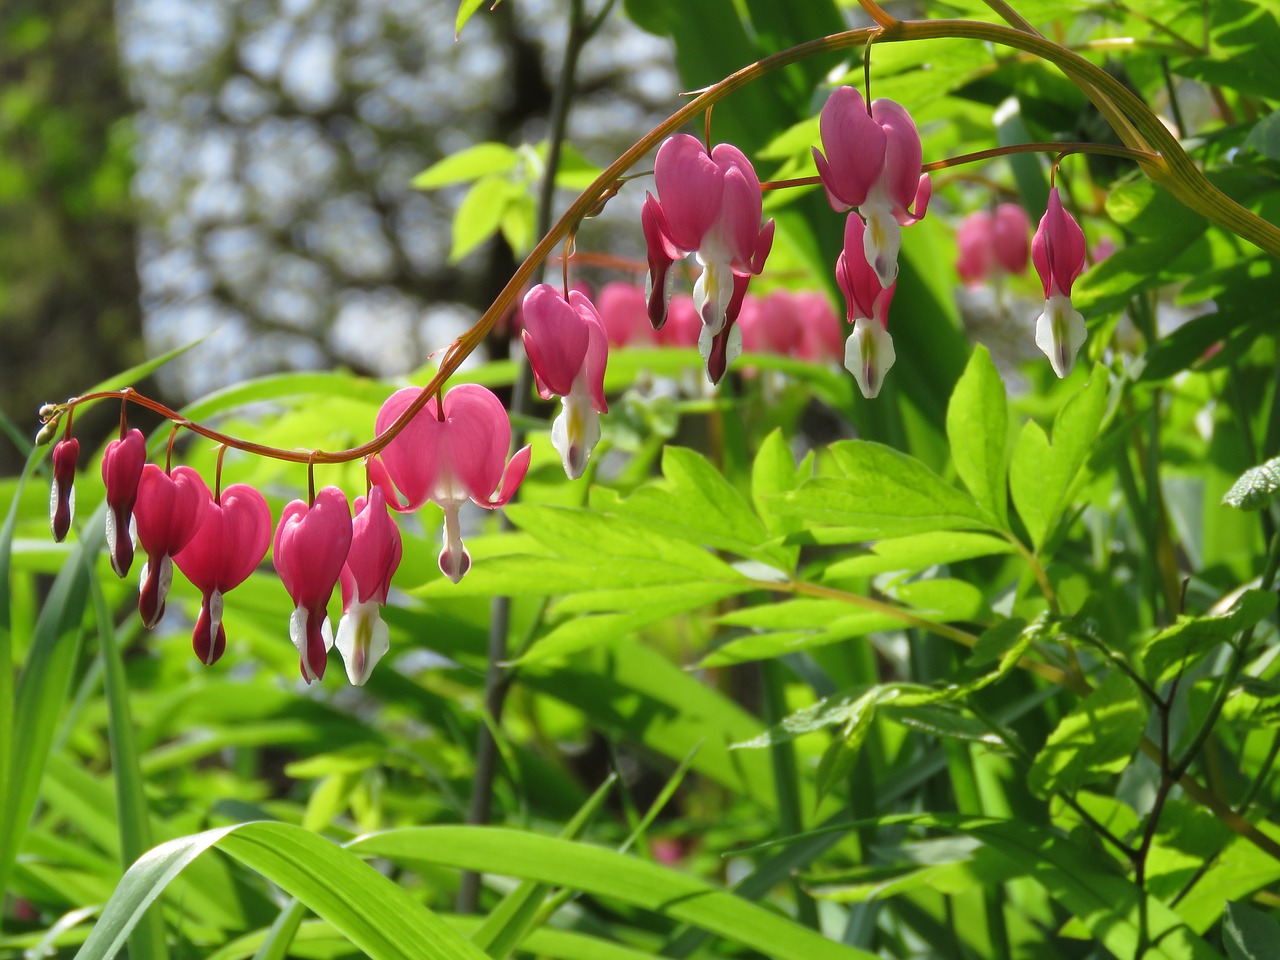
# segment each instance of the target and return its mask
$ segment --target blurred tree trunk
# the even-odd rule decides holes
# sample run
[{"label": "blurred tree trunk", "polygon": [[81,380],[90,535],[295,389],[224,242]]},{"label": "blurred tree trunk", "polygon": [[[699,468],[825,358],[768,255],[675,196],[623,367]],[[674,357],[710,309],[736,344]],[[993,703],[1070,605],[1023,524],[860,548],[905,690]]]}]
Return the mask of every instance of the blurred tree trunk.
[{"label": "blurred tree trunk", "polygon": [[[143,359],[136,259],[134,207],[130,197],[132,105],[119,75],[112,0],[69,0],[51,7],[40,0],[8,0],[0,17],[0,409],[19,431],[34,436],[37,409],[42,402],[64,399]],[[77,418],[77,433],[106,431],[117,413],[101,409],[86,423]],[[12,445],[0,442],[0,472],[14,472],[21,461]]]}]

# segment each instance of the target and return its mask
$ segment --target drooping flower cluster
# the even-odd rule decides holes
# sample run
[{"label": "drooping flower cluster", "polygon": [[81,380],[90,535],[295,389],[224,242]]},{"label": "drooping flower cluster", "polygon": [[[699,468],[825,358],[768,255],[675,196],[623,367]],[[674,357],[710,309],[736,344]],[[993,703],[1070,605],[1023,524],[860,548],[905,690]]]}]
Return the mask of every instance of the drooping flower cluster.
[{"label": "drooping flower cluster", "polygon": [[[773,354],[818,363],[843,357],[843,344],[838,321],[826,295],[818,291],[794,291],[778,288],[761,297],[746,293],[736,321],[741,331],[743,349],[747,352]],[[667,323],[655,332],[647,319],[645,292],[633,284],[615,281],[605,285],[598,294],[599,311],[610,347],[663,346],[688,347],[696,344],[700,322],[691,296],[676,294],[669,303]]]},{"label": "drooping flower cluster", "polygon": [[702,269],[693,289],[694,302],[703,323],[699,344],[711,383],[718,383],[732,360],[741,352],[741,332],[734,326],[751,276],[759,275],[772,245],[774,226],[772,219],[761,227],[762,199],[760,184],[751,163],[737,147],[719,143],[709,152],[698,139],[684,133],[668,138],[658,150],[654,170],[656,195],[647,194],[641,217],[649,264],[648,313],[654,328],[661,328],[666,321],[674,263],[693,252]]},{"label": "drooping flower cluster", "polygon": [[924,218],[932,191],[929,175],[922,172],[922,148],[918,132],[906,109],[892,100],[877,99],[867,108],[859,91],[846,86],[832,92],[820,115],[821,150],[813,148],[814,161],[831,206],[838,212],[856,208],[847,218],[843,251],[836,265],[837,282],[847,300],[847,320],[854,325],[845,347],[845,363],[867,399],[876,397],[896,356],[887,327],[888,308],[896,286],[901,229]]},{"label": "drooping flower cluster", "polygon": [[813,156],[830,204],[839,213],[854,207],[865,221],[864,248],[867,261],[873,268],[885,288],[895,281],[902,228],[924,218],[931,195],[931,182],[927,173],[922,173],[922,148],[916,126],[904,107],[892,100],[876,99],[868,110],[859,91],[846,85],[832,92],[821,112],[820,127],[823,149],[813,148]]},{"label": "drooping flower cluster", "polygon": [[[200,661],[211,666],[225,653],[224,596],[258,569],[271,548],[274,567],[294,604],[287,631],[299,654],[301,675],[309,683],[324,676],[329,648],[337,645],[352,684],[364,684],[389,646],[389,631],[380,614],[402,555],[401,535],[387,508],[390,501],[399,510],[415,509],[431,499],[445,510],[445,547],[440,556],[441,570],[456,582],[471,565],[460,539],[459,507],[469,499],[491,509],[509,501],[528,468],[530,450],[526,446],[504,467],[511,432],[506,413],[497,397],[483,387],[464,384],[446,393],[441,416],[434,397],[368,465],[372,489],[356,500],[354,520],[345,494],[338,487],[324,487],[308,501],[296,500],[286,505],[274,530],[271,511],[261,492],[240,482],[213,493],[194,469],[182,465],[168,470],[145,462],[145,440],[133,429],[108,445],[102,464],[108,506],[107,533],[113,570],[125,577],[137,542],[147,558],[141,573],[139,612],[145,626],[154,627],[164,614],[175,565],[202,595],[193,634],[193,647]],[[61,541],[72,523],[78,441],[68,436],[55,446],[50,510],[53,533]],[[422,392],[411,387],[389,397],[377,416],[377,431],[383,434]],[[329,600],[340,583],[343,615],[335,635],[328,618]]]}]

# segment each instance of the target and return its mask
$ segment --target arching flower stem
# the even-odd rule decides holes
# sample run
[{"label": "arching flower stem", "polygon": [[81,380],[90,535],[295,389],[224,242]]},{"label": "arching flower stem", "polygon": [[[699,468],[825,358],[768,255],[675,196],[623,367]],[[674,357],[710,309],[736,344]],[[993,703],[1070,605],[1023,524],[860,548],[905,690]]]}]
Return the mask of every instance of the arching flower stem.
[{"label": "arching flower stem", "polygon": [[603,199],[617,190],[621,178],[662,140],[722,100],[766,74],[817,55],[853,48],[869,42],[904,42],[935,39],[971,39],[1019,49],[1056,65],[1079,87],[1106,118],[1148,177],[1166,187],[1186,206],[1273,255],[1280,258],[1280,229],[1237,203],[1212,184],[1159,119],[1133,92],[1092,62],[1034,32],[1000,24],[948,19],[898,22],[870,0],[862,3],[880,26],[855,29],[805,42],[752,63],[705,89],[638,140],[598,176],[539,241],[483,315],[445,351],[437,371],[415,402],[383,433],[358,447],[337,451],[300,451],[270,447],[224,434],[189,420],[165,405],[131,390],[100,391],[71,399],[56,407],[47,422],[88,401],[116,398],[138,404],[205,438],[249,453],[287,462],[328,464],[349,462],[376,454],[395,438],[509,311],[538,268],[579,223],[598,209]]}]

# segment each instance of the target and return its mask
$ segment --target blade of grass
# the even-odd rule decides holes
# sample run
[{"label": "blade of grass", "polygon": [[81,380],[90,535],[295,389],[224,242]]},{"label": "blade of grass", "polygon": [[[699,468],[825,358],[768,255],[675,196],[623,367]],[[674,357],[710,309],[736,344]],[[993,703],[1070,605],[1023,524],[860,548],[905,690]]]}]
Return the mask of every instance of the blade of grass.
[{"label": "blade of grass", "polygon": [[[0,534],[0,746],[6,749],[0,749],[0,798],[8,800],[10,793],[13,752],[8,747],[13,742],[12,729],[14,714],[14,670],[12,644],[11,581],[10,577],[12,545],[18,509],[24,484],[35,468],[36,458],[30,456],[23,474],[17,482],[12,503]],[[0,891],[4,891],[10,861],[7,853],[6,840],[0,834]],[[3,912],[0,912],[0,929],[3,924]]]},{"label": "blade of grass", "polygon": [[307,909],[298,899],[293,898],[281,911],[267,932],[265,938],[253,954],[253,960],[285,960],[289,955],[290,948],[303,922]]},{"label": "blade of grass", "polygon": [[142,915],[177,875],[206,850],[215,847],[295,897],[351,941],[356,948],[374,960],[486,960],[486,956],[395,883],[345,849],[302,828],[278,822],[252,822],[212,830],[161,845],[142,857],[128,872],[104,908],[98,923],[76,956],[80,960],[108,960],[116,955]]},{"label": "blade of grass", "polygon": [[14,695],[8,744],[9,764],[7,789],[2,802],[6,815],[0,822],[0,889],[4,889],[23,836],[34,813],[40,781],[68,694],[82,636],[82,621],[87,602],[94,562],[102,543],[105,503],[82,529],[81,537],[55,580],[37,621],[30,650]]},{"label": "blade of grass", "polygon": [[509,829],[489,827],[418,827],[392,830],[353,841],[349,849],[406,863],[430,863],[563,885],[595,895],[618,899],[677,921],[693,922],[717,935],[781,960],[870,960],[874,955],[838,944],[794,922],[689,875],[604,848]]},{"label": "blade of grass", "polygon": [[[794,744],[791,740],[779,740],[770,744],[769,749],[779,816],[779,826],[783,835],[797,835],[805,828],[801,811],[800,788]],[[767,661],[761,664],[764,722],[771,726],[780,722],[788,712],[786,703],[784,665],[777,661]],[[812,929],[819,929],[819,922],[816,903],[803,889],[798,880],[793,877],[790,883],[799,921]]]}]

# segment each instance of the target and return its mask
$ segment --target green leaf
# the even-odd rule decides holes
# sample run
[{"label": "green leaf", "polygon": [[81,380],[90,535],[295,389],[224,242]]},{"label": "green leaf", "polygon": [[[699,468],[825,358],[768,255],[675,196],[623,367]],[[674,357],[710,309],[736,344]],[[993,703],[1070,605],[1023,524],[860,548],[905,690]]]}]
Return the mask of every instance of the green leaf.
[{"label": "green leaf", "polygon": [[1226,906],[1226,914],[1223,925],[1223,938],[1228,958],[1232,960],[1266,960],[1274,955],[1280,940],[1280,925],[1274,917],[1246,904],[1228,902]]},{"label": "green leaf", "polygon": [[1043,544],[1065,510],[1073,484],[1088,458],[1101,427],[1107,404],[1108,378],[1105,368],[1096,365],[1090,382],[1063,405],[1054,421],[1052,446],[1042,429],[1033,422],[1028,422],[1019,436],[1010,469],[1010,485],[1014,503],[1036,546]]},{"label": "green leaf", "polygon": [[672,920],[694,925],[778,960],[870,960],[870,954],[833,942],[774,913],[688,875],[606,849],[511,829],[445,826],[398,829],[361,838],[350,844],[353,850],[407,864],[424,863],[515,877],[569,887],[599,897],[607,897],[657,913]]},{"label": "green leaf", "polygon": [[700,453],[683,447],[669,446],[663,450],[662,463],[664,481],[646,484],[616,504],[619,512],[667,535],[749,556],[757,552],[771,536],[746,499]]},{"label": "green leaf", "polygon": [[934,704],[900,705],[889,703],[881,706],[879,715],[899,724],[930,735],[980,743],[997,748],[1003,746],[1003,739],[985,723],[955,704]]},{"label": "green leaf", "polygon": [[274,822],[254,822],[216,829],[160,845],[129,870],[104,908],[98,922],[77,956],[80,960],[104,960],[114,957],[145,910],[189,863],[214,846],[283,889],[329,923],[369,957],[384,960],[484,960],[486,956],[390,880],[338,845],[295,826]]},{"label": "green leaf", "polygon": [[774,511],[771,497],[795,490],[805,472],[803,466],[798,470],[784,433],[779,427],[768,434],[761,444],[752,465],[752,496],[755,506],[769,533],[776,536],[788,534],[802,528],[803,522],[799,518],[781,516]]},{"label": "green leaf", "polygon": [[465,24],[480,7],[485,0],[461,0],[455,20],[455,41],[460,35],[461,31]]},{"label": "green leaf", "polygon": [[[522,946],[532,955],[549,960],[651,960],[653,952],[632,949],[599,937],[555,929],[541,929],[532,932]],[[322,921],[313,920],[300,923],[296,941],[300,948],[290,956],[318,958],[350,956],[350,949],[334,932],[331,926]],[[268,955],[254,950],[266,942],[264,932],[258,931],[237,939],[209,955],[205,960],[247,960],[252,955],[255,960],[284,960],[284,954]],[[442,919],[465,936],[474,934],[485,919],[479,916],[442,915]]]},{"label": "green leaf", "polygon": [[1280,160],[1280,117],[1273,113],[1261,118],[1254,126],[1245,141],[1244,146],[1271,160]]},{"label": "green leaf", "polygon": [[730,566],[703,547],[690,543],[657,524],[585,509],[519,504],[505,509],[517,527],[558,555],[611,578],[610,585],[618,585],[608,571],[623,559],[646,565],[653,573],[641,583],[672,582],[692,576],[700,580],[742,581],[742,577]]},{"label": "green leaf", "polygon": [[1280,487],[1280,458],[1273,458],[1265,463],[1251,468],[1241,475],[1222,498],[1222,504],[1240,509],[1254,511],[1263,509],[1271,503]]},{"label": "green leaf", "polygon": [[1280,66],[1276,63],[1274,52],[1280,45],[1280,28],[1275,11],[1264,4],[1239,0],[1217,0],[1206,9],[1211,16],[1212,54],[1195,57],[1177,66],[1178,72],[1216,86],[1222,86],[1270,99],[1280,87]]},{"label": "green leaf", "polygon": [[1163,630],[1145,644],[1142,651],[1144,663],[1150,676],[1158,682],[1168,681],[1220,644],[1228,642],[1243,631],[1253,626],[1275,610],[1277,603],[1276,594],[1270,591],[1250,590],[1243,592],[1229,610],[1220,615],[1198,616],[1180,616],[1175,624]]},{"label": "green leaf", "polygon": [[957,472],[975,499],[995,517],[1001,527],[1007,527],[1007,477],[1006,449],[1008,429],[1007,399],[1003,382],[985,346],[979,344],[971,355],[965,370],[954,390],[947,411],[946,430]]},{"label": "green leaf", "polygon": [[1187,927],[1182,918],[1158,899],[1147,895],[1110,867],[1110,861],[1044,829],[1017,820],[975,825],[967,831],[1016,863],[1022,864],[1051,897],[1073,914],[1114,957],[1136,957],[1141,942],[1148,946],[1143,956],[1152,960],[1220,960],[1218,953]]},{"label": "green leaf", "polygon": [[994,519],[972,497],[948,484],[922,462],[889,447],[869,441],[853,440],[833,444],[830,452],[844,474],[844,478],[820,477],[807,481],[797,490],[771,500],[779,513],[807,518],[810,523],[835,526],[858,532],[860,539],[877,539],[948,529],[980,529],[993,527]]},{"label": "green leaf", "polygon": [[882,692],[880,688],[873,688],[849,706],[844,728],[823,754],[818,765],[816,786],[819,800],[843,784],[855,766],[863,745],[870,730]]},{"label": "green leaf", "polygon": [[[508,174],[516,168],[518,152],[506,144],[494,142],[483,142],[464,149],[442,159],[414,177],[411,182],[416,189],[428,190],[461,183],[469,183],[487,176]],[[470,6],[473,12],[484,0],[464,0],[462,7]],[[463,14],[460,8],[459,17]]]},{"label": "green leaf", "polygon": [[499,176],[490,175],[479,178],[468,191],[454,217],[449,262],[454,265],[495,234],[500,228],[509,205],[514,198],[524,194],[524,189]]},{"label": "green leaf", "polygon": [[871,554],[834,562],[824,569],[822,576],[824,583],[851,578],[890,572],[915,572],[932,566],[952,563],[984,556],[1013,553],[1015,548],[1008,540],[983,533],[939,531],[885,540],[872,544]]},{"label": "green leaf", "polygon": [[1028,774],[1028,785],[1037,795],[1046,796],[1055,791],[1073,792],[1086,785],[1102,781],[1126,768],[1141,740],[1149,710],[1134,682],[1119,670],[1110,674],[1059,723],[1033,762]]},{"label": "green leaf", "polygon": [[628,640],[611,640],[562,662],[530,664],[521,668],[521,685],[570,705],[590,716],[593,725],[612,736],[631,741],[678,763],[697,748],[692,767],[697,773],[756,803],[769,808],[776,796],[771,768],[766,755],[731,752],[729,745],[756,737],[764,730],[760,721],[724,695],[648,646]]},{"label": "green leaf", "polygon": [[525,256],[534,247],[537,213],[534,198],[527,192],[522,191],[518,193],[512,193],[502,217],[501,226],[503,236],[517,258]]},{"label": "green leaf", "polygon": [[[15,703],[11,597],[11,562],[14,533],[23,488],[43,454],[33,450],[29,456],[24,471],[15,484],[14,495],[4,524],[0,531],[0,798],[6,803],[6,809],[11,810],[13,762],[13,726],[15,719]],[[9,815],[10,825],[0,835],[0,890],[5,890],[12,859],[16,852],[17,837],[9,832],[17,829]]]}]

